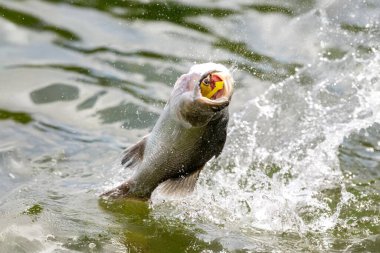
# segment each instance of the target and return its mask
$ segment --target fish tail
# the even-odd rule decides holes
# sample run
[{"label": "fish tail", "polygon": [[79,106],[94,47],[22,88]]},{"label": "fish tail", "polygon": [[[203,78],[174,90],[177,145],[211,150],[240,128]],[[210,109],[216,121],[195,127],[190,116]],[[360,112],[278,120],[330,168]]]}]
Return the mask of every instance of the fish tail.
[{"label": "fish tail", "polygon": [[127,197],[130,191],[130,183],[131,182],[127,181],[117,187],[110,190],[100,195],[100,197],[105,198],[117,199],[118,198],[123,198]]}]

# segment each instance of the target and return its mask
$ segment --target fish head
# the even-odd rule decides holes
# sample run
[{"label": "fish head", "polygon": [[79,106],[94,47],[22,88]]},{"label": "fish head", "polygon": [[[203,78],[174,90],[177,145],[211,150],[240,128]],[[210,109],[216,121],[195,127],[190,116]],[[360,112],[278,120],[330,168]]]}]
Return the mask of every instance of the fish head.
[{"label": "fish head", "polygon": [[181,76],[177,81],[174,87],[169,103],[170,109],[179,120],[187,122],[192,126],[202,126],[208,123],[217,114],[222,113],[228,107],[233,93],[234,81],[230,72],[224,65],[213,63],[205,63],[192,66],[188,73]]}]

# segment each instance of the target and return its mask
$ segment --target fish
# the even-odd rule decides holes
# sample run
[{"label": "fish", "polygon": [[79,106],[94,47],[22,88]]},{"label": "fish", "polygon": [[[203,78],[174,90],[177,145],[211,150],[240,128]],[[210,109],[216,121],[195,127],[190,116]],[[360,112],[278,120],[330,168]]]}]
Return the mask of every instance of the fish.
[{"label": "fish", "polygon": [[229,116],[228,108],[233,94],[234,80],[230,72],[224,65],[210,62],[206,63],[193,65],[187,73],[180,76],[176,82],[169,98],[161,114],[151,132],[135,144],[125,150],[121,161],[122,165],[133,170],[132,176],[122,184],[102,194],[101,198],[114,199],[126,198],[143,199],[149,199],[154,191],[167,196],[185,196],[193,192],[200,173],[209,159],[220,156],[226,141]]}]

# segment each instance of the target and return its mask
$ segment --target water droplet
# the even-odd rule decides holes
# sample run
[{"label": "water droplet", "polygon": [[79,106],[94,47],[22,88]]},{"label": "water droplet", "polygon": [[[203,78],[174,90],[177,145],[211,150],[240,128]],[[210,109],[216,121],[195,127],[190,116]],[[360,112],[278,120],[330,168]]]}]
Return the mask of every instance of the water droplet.
[{"label": "water droplet", "polygon": [[94,249],[96,246],[96,244],[94,243],[89,243],[89,245],[88,245],[90,249]]},{"label": "water droplet", "polygon": [[54,241],[55,240],[55,236],[51,234],[49,234],[46,236],[46,240],[50,241]]}]

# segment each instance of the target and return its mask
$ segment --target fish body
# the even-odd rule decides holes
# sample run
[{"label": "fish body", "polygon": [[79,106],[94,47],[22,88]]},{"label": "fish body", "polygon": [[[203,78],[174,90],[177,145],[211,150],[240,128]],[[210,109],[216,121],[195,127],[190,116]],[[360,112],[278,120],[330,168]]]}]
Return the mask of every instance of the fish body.
[{"label": "fish body", "polygon": [[[184,195],[193,191],[200,172],[209,159],[215,156],[219,156],[226,140],[226,132],[229,118],[228,107],[232,94],[234,82],[230,73],[223,65],[212,63],[193,65],[188,73],[183,75],[177,80],[169,100],[150,134],[134,145],[126,150],[122,160],[122,164],[135,170],[131,178],[121,185],[103,194],[104,197],[117,198],[138,198],[145,199],[149,198],[155,189],[165,194],[178,195]],[[201,86],[206,84],[206,78],[212,87],[216,87],[216,91],[210,92],[208,89],[207,94],[213,94],[208,97],[202,94]],[[217,85],[213,84],[213,80],[218,80]]]}]

